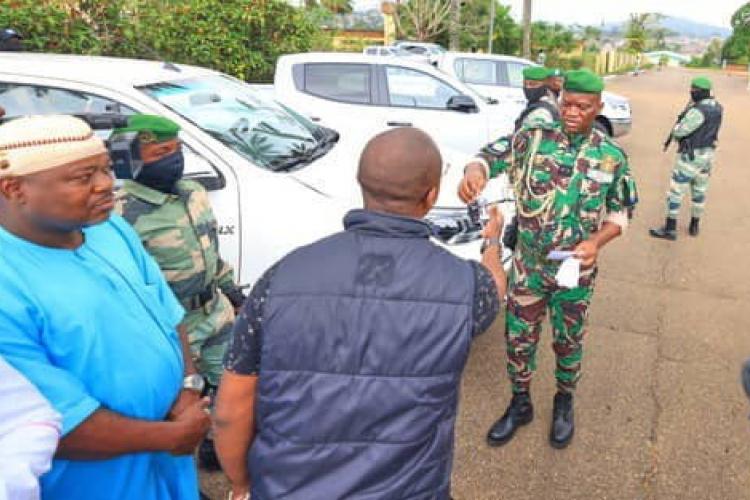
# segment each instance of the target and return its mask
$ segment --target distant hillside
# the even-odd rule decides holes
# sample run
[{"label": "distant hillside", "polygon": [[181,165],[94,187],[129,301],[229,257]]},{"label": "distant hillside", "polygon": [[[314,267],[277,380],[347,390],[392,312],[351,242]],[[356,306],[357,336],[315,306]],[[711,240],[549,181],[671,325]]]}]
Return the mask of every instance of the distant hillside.
[{"label": "distant hillside", "polygon": [[[680,35],[695,38],[711,38],[715,37],[728,38],[732,33],[731,29],[709,25],[686,19],[668,16],[661,20],[659,24],[665,28]],[[603,31],[608,32],[621,32],[625,30],[626,22],[614,23],[605,24]]]}]

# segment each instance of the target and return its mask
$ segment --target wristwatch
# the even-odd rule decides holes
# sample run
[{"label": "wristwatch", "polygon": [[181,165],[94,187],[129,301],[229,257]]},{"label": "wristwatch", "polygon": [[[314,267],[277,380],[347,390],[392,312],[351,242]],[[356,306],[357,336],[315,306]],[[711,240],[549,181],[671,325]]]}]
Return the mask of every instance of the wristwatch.
[{"label": "wristwatch", "polygon": [[201,375],[197,374],[193,374],[186,376],[183,380],[183,389],[193,390],[199,393],[202,393],[205,387],[205,381]]},{"label": "wristwatch", "polygon": [[486,249],[492,246],[498,246],[502,251],[502,247],[501,236],[496,238],[484,238],[480,249],[480,253],[484,253]]}]

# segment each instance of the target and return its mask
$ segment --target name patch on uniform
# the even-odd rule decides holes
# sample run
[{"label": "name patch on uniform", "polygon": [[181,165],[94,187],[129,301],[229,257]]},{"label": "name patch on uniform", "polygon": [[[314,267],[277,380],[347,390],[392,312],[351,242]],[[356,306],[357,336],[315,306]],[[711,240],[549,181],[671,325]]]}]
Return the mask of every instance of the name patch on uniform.
[{"label": "name patch on uniform", "polygon": [[597,182],[604,184],[611,183],[614,177],[614,174],[610,172],[606,172],[602,170],[592,169],[587,172],[587,177]]}]

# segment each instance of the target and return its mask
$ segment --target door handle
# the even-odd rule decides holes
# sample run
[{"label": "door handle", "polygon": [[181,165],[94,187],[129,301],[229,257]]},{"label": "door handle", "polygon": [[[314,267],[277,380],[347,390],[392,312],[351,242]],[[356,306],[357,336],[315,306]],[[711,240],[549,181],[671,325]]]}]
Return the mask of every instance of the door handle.
[{"label": "door handle", "polygon": [[388,120],[387,125],[393,127],[413,127],[412,123],[408,122],[393,121],[389,121]]},{"label": "door handle", "polygon": [[316,123],[321,121],[321,117],[311,116],[309,118],[312,122],[316,122]]}]

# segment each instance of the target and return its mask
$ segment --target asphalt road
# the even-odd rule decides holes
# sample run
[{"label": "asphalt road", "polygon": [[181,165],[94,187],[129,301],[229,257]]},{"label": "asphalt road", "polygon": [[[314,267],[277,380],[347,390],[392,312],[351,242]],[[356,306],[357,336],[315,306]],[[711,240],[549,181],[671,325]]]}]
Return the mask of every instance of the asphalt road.
[{"label": "asphalt road", "polygon": [[[465,374],[457,429],[453,484],[455,500],[567,500],[642,499],[721,500],[750,499],[750,407],[739,384],[740,363],[750,355],[750,269],[746,255],[750,241],[750,170],[745,170],[750,154],[750,95],[742,78],[713,73],[716,93],[725,108],[725,121],[700,238],[694,239],[685,233],[689,214],[684,205],[679,240],[674,243],[650,239],[646,229],[663,222],[665,196],[674,155],[660,152],[664,137],[688,98],[689,70],[673,70],[611,80],[607,87],[632,99],[634,131],[620,141],[630,157],[642,198],[629,232],[604,251],[590,319],[584,359],[584,374],[576,398],[576,437],[567,450],[552,450],[547,441],[554,392],[553,365],[549,328],[545,326],[539,351],[539,367],[532,391],[537,418],[503,448],[490,448],[484,443],[487,429],[503,411],[510,395],[504,367],[505,359],[501,321],[475,344]],[[221,499],[224,484],[219,475],[203,476],[212,498]]]}]

